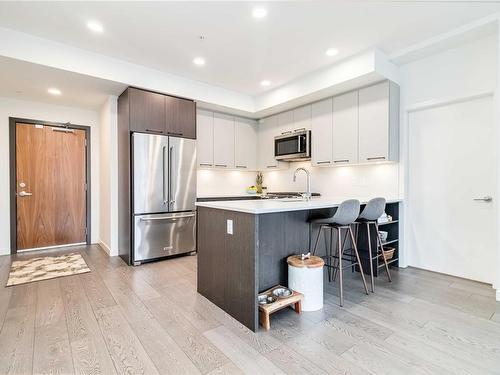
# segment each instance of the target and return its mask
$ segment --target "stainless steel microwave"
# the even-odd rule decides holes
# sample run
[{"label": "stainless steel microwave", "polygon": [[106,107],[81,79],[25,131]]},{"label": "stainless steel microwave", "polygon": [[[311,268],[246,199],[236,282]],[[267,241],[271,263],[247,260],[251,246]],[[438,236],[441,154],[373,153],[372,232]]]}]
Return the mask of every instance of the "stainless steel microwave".
[{"label": "stainless steel microwave", "polygon": [[283,160],[294,161],[307,160],[311,158],[311,130],[298,130],[293,132],[287,132],[275,137],[274,147],[275,160]]}]

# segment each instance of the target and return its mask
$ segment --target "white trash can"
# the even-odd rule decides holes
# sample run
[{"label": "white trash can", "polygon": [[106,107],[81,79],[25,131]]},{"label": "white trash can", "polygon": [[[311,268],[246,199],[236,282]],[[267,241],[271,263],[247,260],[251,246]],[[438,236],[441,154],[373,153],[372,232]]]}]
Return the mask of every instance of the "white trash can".
[{"label": "white trash can", "polygon": [[316,311],[323,308],[323,270],[324,262],[320,257],[314,256],[302,260],[300,255],[295,255],[287,258],[288,268],[288,287],[293,290],[301,293],[305,296],[301,306],[303,311]]}]

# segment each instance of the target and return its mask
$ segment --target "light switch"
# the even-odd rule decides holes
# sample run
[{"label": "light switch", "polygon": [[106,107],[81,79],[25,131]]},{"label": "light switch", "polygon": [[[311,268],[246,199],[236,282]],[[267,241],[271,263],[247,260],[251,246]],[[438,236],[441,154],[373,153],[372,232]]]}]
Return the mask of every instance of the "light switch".
[{"label": "light switch", "polygon": [[233,233],[233,220],[227,220],[227,234],[228,234],[232,235]]}]

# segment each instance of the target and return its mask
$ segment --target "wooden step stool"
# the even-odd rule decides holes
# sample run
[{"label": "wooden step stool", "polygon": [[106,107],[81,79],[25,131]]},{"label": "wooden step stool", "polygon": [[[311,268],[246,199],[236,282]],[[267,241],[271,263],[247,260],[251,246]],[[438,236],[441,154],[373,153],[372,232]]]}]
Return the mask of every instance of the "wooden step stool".
[{"label": "wooden step stool", "polygon": [[[305,295],[295,291],[291,291],[293,292],[291,296],[286,298],[278,298],[275,302],[268,304],[263,305],[259,305],[259,317],[260,323],[266,330],[270,330],[270,315],[277,311],[290,306],[294,304],[294,309],[299,315],[301,312],[301,302]],[[266,294],[271,295],[273,290],[277,288],[284,288],[279,285],[259,294]]]}]

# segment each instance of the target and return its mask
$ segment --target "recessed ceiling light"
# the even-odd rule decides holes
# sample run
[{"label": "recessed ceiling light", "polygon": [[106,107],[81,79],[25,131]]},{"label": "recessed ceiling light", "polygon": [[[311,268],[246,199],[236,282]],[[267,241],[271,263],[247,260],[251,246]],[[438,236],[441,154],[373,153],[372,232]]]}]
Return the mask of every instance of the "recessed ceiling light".
[{"label": "recessed ceiling light", "polygon": [[55,88],[50,88],[46,91],[50,94],[53,95],[61,95],[61,91],[59,89]]},{"label": "recessed ceiling light", "polygon": [[335,56],[340,52],[336,49],[334,48],[330,48],[328,49],[327,49],[325,53],[326,53],[327,56]]},{"label": "recessed ceiling light", "polygon": [[196,57],[193,59],[193,63],[198,66],[202,66],[205,65],[205,59],[201,57]]},{"label": "recessed ceiling light", "polygon": [[266,17],[267,13],[267,9],[266,9],[262,7],[257,7],[253,9],[252,14],[253,17],[259,19]]},{"label": "recessed ceiling light", "polygon": [[87,27],[92,31],[98,33],[102,33],[103,31],[103,26],[99,23],[95,21],[91,21],[87,22]]},{"label": "recessed ceiling light", "polygon": [[261,86],[265,86],[265,87],[270,85],[272,83],[268,80],[263,80],[260,82]]}]

